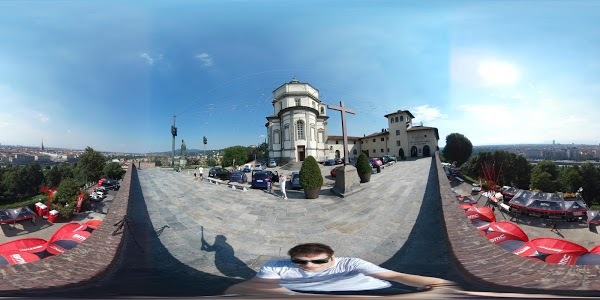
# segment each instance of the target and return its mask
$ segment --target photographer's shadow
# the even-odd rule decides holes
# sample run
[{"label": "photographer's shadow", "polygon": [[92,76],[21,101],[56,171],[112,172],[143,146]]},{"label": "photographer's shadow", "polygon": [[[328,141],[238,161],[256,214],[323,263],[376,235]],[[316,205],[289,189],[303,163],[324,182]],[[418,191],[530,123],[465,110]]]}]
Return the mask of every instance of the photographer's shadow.
[{"label": "photographer's shadow", "polygon": [[222,235],[216,235],[213,245],[207,243],[203,236],[201,239],[201,250],[208,252],[215,252],[215,266],[224,276],[241,278],[246,279],[250,279],[255,276],[256,272],[249,267],[241,260],[235,256],[235,252],[232,246],[226,242],[227,238]]}]

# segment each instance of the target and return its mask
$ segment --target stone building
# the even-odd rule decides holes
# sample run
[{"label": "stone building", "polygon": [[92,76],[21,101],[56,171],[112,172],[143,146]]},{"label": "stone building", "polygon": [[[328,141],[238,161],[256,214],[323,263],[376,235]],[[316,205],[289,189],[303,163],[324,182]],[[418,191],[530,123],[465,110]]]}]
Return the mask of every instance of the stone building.
[{"label": "stone building", "polygon": [[306,156],[311,155],[321,162],[331,158],[344,158],[344,152],[348,153],[349,160],[357,158],[361,151],[366,153],[369,157],[380,157],[386,155],[393,155],[399,157],[415,157],[432,156],[438,149],[439,134],[437,128],[422,126],[413,126],[412,121],[415,117],[407,110],[399,110],[384,116],[387,120],[387,127],[378,132],[361,136],[348,136],[348,144],[345,152],[343,148],[343,137],[339,135],[328,135],[327,122],[328,117],[326,104],[320,101],[318,95],[318,90],[307,83],[302,83],[295,79],[290,82],[284,84],[273,91],[274,98],[273,102],[274,114],[267,117],[266,123],[268,140],[269,158],[277,160],[279,164],[284,164],[290,161],[303,161]]}]

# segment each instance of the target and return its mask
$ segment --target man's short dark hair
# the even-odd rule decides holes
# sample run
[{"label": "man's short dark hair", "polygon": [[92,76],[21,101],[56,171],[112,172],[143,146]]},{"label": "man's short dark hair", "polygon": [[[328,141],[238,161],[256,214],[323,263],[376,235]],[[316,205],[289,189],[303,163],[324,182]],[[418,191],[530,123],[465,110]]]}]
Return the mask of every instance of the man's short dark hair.
[{"label": "man's short dark hair", "polygon": [[290,257],[307,256],[317,255],[323,253],[327,254],[328,256],[332,256],[334,253],[333,249],[329,246],[324,244],[318,243],[306,243],[295,246],[288,251],[288,254]]}]

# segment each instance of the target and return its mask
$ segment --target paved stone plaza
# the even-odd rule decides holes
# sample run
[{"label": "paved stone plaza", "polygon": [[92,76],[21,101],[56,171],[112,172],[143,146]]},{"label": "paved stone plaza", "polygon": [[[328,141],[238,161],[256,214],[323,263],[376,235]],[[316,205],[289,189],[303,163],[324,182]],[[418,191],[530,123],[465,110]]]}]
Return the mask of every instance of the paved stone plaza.
[{"label": "paved stone plaza", "polygon": [[304,199],[303,191],[289,191],[287,200],[261,190],[233,190],[224,185],[216,185],[196,180],[187,174],[159,168],[137,170],[139,179],[133,178],[129,216],[133,219],[121,261],[110,275],[94,285],[81,288],[73,294],[183,296],[215,295],[230,285],[252,277],[262,264],[269,259],[284,257],[290,247],[303,242],[322,242],[331,245],[339,256],[359,257],[398,271],[450,278],[448,256],[442,233],[437,182],[428,180],[432,162],[431,157],[412,161],[399,162],[372,176],[371,182],[363,184],[364,190],[345,198],[336,197],[326,188],[318,199]]}]

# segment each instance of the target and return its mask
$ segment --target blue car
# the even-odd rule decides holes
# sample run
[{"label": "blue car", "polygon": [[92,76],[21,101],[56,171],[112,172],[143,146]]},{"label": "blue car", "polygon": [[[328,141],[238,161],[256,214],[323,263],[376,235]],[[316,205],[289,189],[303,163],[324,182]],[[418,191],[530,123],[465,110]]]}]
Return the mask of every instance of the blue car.
[{"label": "blue car", "polygon": [[245,183],[247,182],[247,175],[244,173],[239,171],[236,171],[232,172],[229,179],[231,183],[232,182]]},{"label": "blue car", "polygon": [[324,162],[324,165],[332,166],[335,165],[335,160],[331,159],[327,160]]},{"label": "blue car", "polygon": [[252,178],[251,187],[254,188],[261,188],[265,189],[268,188],[268,183],[271,182],[277,182],[278,180],[278,174],[279,173],[266,170],[262,170],[264,171],[254,171],[252,174]]},{"label": "blue car", "polygon": [[250,167],[246,166],[245,166],[242,171],[245,173],[248,173],[252,171]]}]

